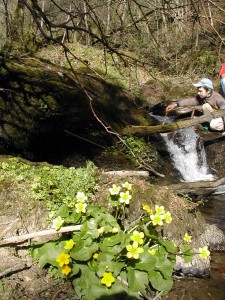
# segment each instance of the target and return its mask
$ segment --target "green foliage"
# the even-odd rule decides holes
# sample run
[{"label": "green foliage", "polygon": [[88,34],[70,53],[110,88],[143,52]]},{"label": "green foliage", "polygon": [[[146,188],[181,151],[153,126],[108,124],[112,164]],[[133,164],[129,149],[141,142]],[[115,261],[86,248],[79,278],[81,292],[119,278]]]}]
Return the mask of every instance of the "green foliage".
[{"label": "green foliage", "polygon": [[[170,213],[165,211],[163,206],[155,205],[154,210],[144,203],[142,214],[139,219],[124,227],[120,222],[124,214],[125,207],[132,201],[132,186],[128,181],[118,186],[114,184],[109,190],[108,208],[91,204],[84,192],[78,192],[74,204],[69,206],[65,204],[60,207],[56,214],[57,218],[63,219],[62,225],[80,225],[80,230],[65,234],[57,241],[32,246],[32,254],[35,260],[39,260],[40,266],[51,266],[51,272],[54,276],[72,280],[77,296],[82,299],[94,300],[106,295],[109,296],[118,293],[125,293],[141,300],[141,293],[145,291],[149,284],[154,291],[158,291],[165,295],[171,288],[173,283],[172,276],[177,254],[187,257],[186,261],[193,257],[192,247],[182,243],[177,246],[173,242],[158,237],[156,227],[163,226],[164,222],[168,223],[172,221]],[[187,240],[192,238],[190,236],[186,236]]]},{"label": "green foliage", "polygon": [[122,150],[126,155],[127,157],[131,159],[132,159],[135,163],[137,158],[142,160],[145,161],[146,164],[150,164],[154,159],[155,155],[150,149],[150,148],[142,139],[132,136],[123,136],[124,140],[128,147],[127,147],[124,145],[122,145]]},{"label": "green foliage", "polygon": [[[17,158],[11,158],[7,161],[3,161],[0,166],[0,179],[2,183],[10,182],[27,185],[29,196],[36,200],[44,201],[51,212],[53,226],[57,231],[63,225],[77,225],[73,232],[62,234],[60,238],[53,241],[34,245],[30,251],[34,259],[39,261],[41,267],[48,267],[51,275],[56,278],[72,280],[76,295],[82,299],[97,299],[105,295],[109,296],[118,293],[125,293],[138,299],[150,284],[152,290],[165,294],[171,289],[173,269],[177,255],[183,256],[185,261],[189,262],[193,255],[192,247],[186,244],[191,241],[191,237],[186,234],[183,239],[186,243],[175,245],[170,241],[158,237],[156,228],[172,221],[170,212],[166,212],[163,206],[156,205],[152,210],[147,204],[143,204],[143,210],[141,216],[130,224],[128,220],[123,222],[126,217],[126,211],[132,199],[132,186],[129,182],[125,182],[120,185],[113,184],[109,190],[109,194],[106,200],[106,207],[92,204],[91,198],[96,185],[94,177],[96,167],[88,162],[86,168],[66,168],[58,166],[43,166],[28,164]],[[209,254],[207,247],[199,248],[200,256],[205,259]]]},{"label": "green foliage", "polygon": [[43,200],[49,209],[49,210],[54,211],[58,209],[58,207],[64,203],[69,206],[73,203],[75,195],[79,190],[83,190],[87,195],[91,195],[96,186],[94,175],[97,168],[91,162],[87,162],[87,168],[68,168],[61,166],[37,166],[25,163],[17,158],[11,158],[6,162],[2,162],[0,165],[0,180],[4,181],[11,178],[15,182],[19,184],[26,184],[28,188],[28,196],[35,200]]}]

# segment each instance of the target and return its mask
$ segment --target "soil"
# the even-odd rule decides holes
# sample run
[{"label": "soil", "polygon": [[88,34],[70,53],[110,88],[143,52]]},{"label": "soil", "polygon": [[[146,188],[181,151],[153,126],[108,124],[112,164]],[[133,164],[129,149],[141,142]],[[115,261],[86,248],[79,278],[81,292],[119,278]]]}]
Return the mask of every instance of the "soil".
[{"label": "soil", "polygon": [[[14,247],[0,247],[0,299],[3,300],[48,299],[75,299],[73,289],[69,282],[63,283],[49,277],[47,271],[40,269],[37,263],[33,261],[28,251],[30,243],[18,244]],[[50,226],[46,223],[47,213],[41,202],[37,202],[31,199],[28,204],[26,197],[18,202],[17,198],[19,191],[9,188],[0,189],[0,204],[1,208],[0,219],[0,224],[1,228],[0,239],[24,234],[45,229]]]}]

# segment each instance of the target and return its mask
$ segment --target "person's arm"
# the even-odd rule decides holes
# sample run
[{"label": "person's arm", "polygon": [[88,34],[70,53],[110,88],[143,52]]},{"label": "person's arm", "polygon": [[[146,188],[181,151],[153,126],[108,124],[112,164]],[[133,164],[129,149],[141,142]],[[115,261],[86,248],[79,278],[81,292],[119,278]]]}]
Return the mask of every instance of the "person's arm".
[{"label": "person's arm", "polygon": [[174,102],[170,104],[166,107],[166,112],[172,111],[173,110],[178,107],[179,107],[179,102]]},{"label": "person's arm", "polygon": [[196,98],[187,98],[185,99],[184,99],[174,102],[170,104],[166,107],[166,112],[169,112],[173,110],[178,107],[193,106],[199,105],[199,103]]}]

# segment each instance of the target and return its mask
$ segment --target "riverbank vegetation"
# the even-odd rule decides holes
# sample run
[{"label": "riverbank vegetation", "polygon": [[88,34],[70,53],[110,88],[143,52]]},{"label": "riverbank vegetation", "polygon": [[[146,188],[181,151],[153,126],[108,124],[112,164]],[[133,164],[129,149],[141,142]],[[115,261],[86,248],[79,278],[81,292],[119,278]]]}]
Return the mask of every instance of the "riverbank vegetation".
[{"label": "riverbank vegetation", "polygon": [[[171,198],[170,192],[163,194],[154,186],[150,187],[151,197],[148,193],[140,198],[137,182],[131,183],[122,179],[113,178],[112,184],[107,180],[106,187],[102,190],[103,184],[100,172],[92,163],[88,162],[86,168],[67,168],[60,166],[55,166],[30,163],[17,158],[2,157],[0,166],[1,194],[1,200],[7,204],[3,206],[3,212],[7,215],[8,204],[8,196],[16,192],[17,202],[25,205],[27,209],[16,208],[13,214],[18,213],[22,219],[28,219],[41,204],[45,213],[45,229],[51,227],[55,230],[53,240],[49,239],[43,243],[33,243],[31,247],[27,246],[34,259],[38,261],[40,267],[48,267],[52,277],[64,280],[72,280],[75,290],[75,295],[82,299],[98,299],[119,294],[126,298],[126,295],[138,299],[153,297],[157,295],[166,295],[173,285],[172,276],[177,256],[181,257],[187,263],[191,261],[194,254],[199,255],[201,259],[207,260],[210,253],[207,246],[203,245],[198,250],[193,247],[191,236],[185,231],[185,226],[178,231],[171,242],[162,231],[170,231],[170,223],[179,221],[175,215],[158,203],[164,203],[169,209]],[[62,226],[73,226],[77,224],[77,229],[73,228],[73,233],[66,232],[57,239],[55,235]],[[190,209],[194,209],[190,202],[186,207],[186,215]],[[132,214],[132,207],[136,207],[136,212]],[[0,246],[5,245],[3,239]],[[35,220],[35,214],[31,219]],[[7,187],[8,193],[5,193]]]},{"label": "riverbank vegetation", "polygon": [[[110,165],[115,167],[120,156],[128,158],[130,165],[137,169],[145,164],[157,164],[156,151],[145,143],[144,139],[126,136],[122,138],[104,119],[101,114],[97,114],[92,99],[106,98],[102,91],[108,91],[104,82],[110,83],[111,93],[109,99],[108,113],[112,118],[119,117],[117,111],[111,112],[113,103],[129,117],[129,106],[125,107],[125,97],[139,112],[143,107],[155,105],[155,96],[159,94],[156,102],[162,102],[185,95],[189,90],[188,84],[197,78],[206,76],[214,79],[218,88],[217,71],[225,53],[224,40],[225,1],[182,0],[176,1],[109,0],[49,1],[12,0],[3,2],[0,13],[2,26],[0,33],[2,39],[1,54],[2,79],[1,98],[6,105],[1,121],[7,124],[6,134],[11,138],[13,124],[19,130],[22,123],[31,124],[36,132],[32,137],[33,151],[39,149],[36,145],[44,144],[42,140],[44,130],[52,130],[45,135],[45,143],[59,138],[59,127],[65,136],[65,128],[59,126],[69,118],[67,101],[60,94],[52,107],[48,106],[50,100],[41,96],[35,113],[40,112],[36,119],[25,110],[36,106],[36,98],[29,98],[32,87],[32,76],[26,78],[25,61],[31,63],[38,57],[48,71],[52,68],[52,74],[46,72],[42,79],[38,78],[34,85],[38,87],[41,80],[48,81],[52,93],[52,86],[61,80],[72,91],[74,86],[84,94],[77,100],[88,99],[84,111],[76,110],[76,119],[89,113],[101,128],[101,141],[105,141],[104,134],[113,136],[115,146],[107,148],[108,144],[94,146],[105,149],[99,163],[104,169],[104,159],[116,158]],[[186,262],[190,262],[194,252],[208,263],[209,250],[204,243],[197,251],[192,239],[196,242],[199,234],[203,233],[206,225],[196,210],[196,206],[184,195],[173,195],[166,187],[154,186],[156,179],[149,177],[146,181],[130,178],[124,180],[100,175],[101,171],[90,161],[79,167],[79,156],[82,150],[88,151],[87,144],[79,140],[74,148],[79,148],[79,154],[75,151],[74,167],[53,166],[47,163],[42,165],[28,164],[16,158],[2,158],[0,172],[2,200],[7,212],[12,209],[21,217],[21,211],[14,209],[24,203],[26,214],[32,225],[41,222],[30,217],[34,212],[41,220],[42,210],[44,219],[40,227],[55,225],[56,232],[64,225],[81,225],[79,232],[62,234],[56,241],[32,246],[32,255],[44,267],[48,267],[51,274],[60,280],[68,278],[74,283],[76,294],[70,299],[105,299],[119,293],[125,300],[129,296],[147,299],[164,296],[172,286],[172,277],[177,255],[184,257]],[[77,129],[94,137],[99,135],[100,129],[92,125],[88,119]],[[18,147],[28,152],[23,143],[31,129],[25,126],[21,136],[17,136]],[[115,101],[121,90],[115,88],[129,90],[135,97],[126,97],[121,93],[119,102]],[[18,67],[9,71],[6,62],[14,59]],[[20,73],[19,80],[10,82],[5,74],[10,74],[13,79]],[[15,111],[8,106],[13,98],[16,103]],[[67,124],[73,134],[76,121]],[[25,102],[15,101],[17,91]],[[88,81],[93,75],[96,85],[90,85]],[[171,78],[178,81],[173,87],[170,83]],[[84,76],[84,84],[76,78]],[[123,118],[122,126],[130,120]],[[39,211],[38,201],[44,204]],[[19,108],[22,116],[17,121]],[[54,146],[54,157],[59,154]],[[10,153],[10,144],[5,148]],[[74,116],[74,106],[70,115]],[[46,123],[42,123],[44,116]]]}]

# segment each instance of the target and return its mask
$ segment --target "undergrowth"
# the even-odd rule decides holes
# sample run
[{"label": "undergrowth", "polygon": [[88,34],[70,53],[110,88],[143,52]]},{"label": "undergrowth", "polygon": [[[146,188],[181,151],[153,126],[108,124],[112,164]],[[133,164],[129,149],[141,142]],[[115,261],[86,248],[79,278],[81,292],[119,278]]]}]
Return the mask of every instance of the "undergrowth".
[{"label": "undergrowth", "polygon": [[27,195],[30,199],[43,201],[47,208],[52,212],[59,208],[63,204],[70,205],[74,198],[74,196],[80,189],[84,190],[86,194],[90,196],[94,191],[96,187],[95,177],[94,175],[97,168],[96,168],[92,162],[87,162],[86,168],[73,168],[75,167],[68,168],[61,166],[38,166],[26,163],[17,158],[9,158],[8,161],[5,161],[0,164],[0,180],[2,184],[7,183],[8,185],[10,181],[19,185],[27,185]]}]

